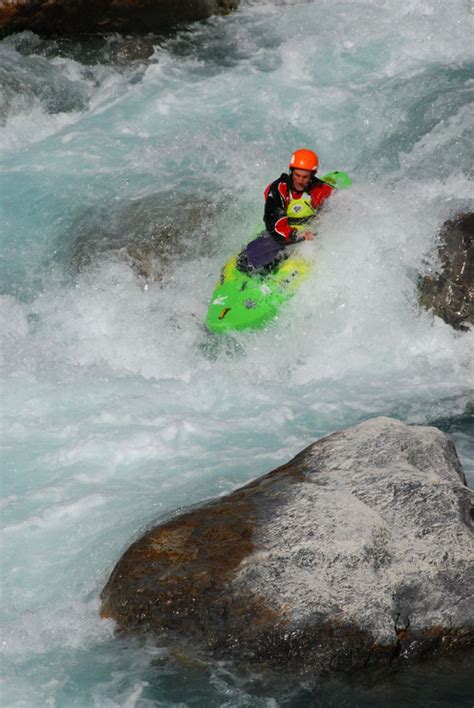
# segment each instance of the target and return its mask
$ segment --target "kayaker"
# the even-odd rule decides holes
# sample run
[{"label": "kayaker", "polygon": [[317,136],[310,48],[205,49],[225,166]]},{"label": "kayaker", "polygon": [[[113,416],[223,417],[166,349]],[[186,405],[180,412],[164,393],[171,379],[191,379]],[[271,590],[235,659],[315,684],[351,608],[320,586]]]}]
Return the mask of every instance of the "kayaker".
[{"label": "kayaker", "polygon": [[242,272],[250,273],[260,270],[269,270],[289,254],[284,252],[287,247],[300,241],[313,239],[313,233],[307,229],[307,222],[314,217],[319,206],[329,197],[333,190],[331,186],[316,177],[319,161],[317,154],[310,149],[298,149],[292,155],[289,166],[289,174],[284,173],[267,187],[264,193],[265,198],[264,219],[266,230],[257,238],[248,244],[238,256],[237,266]]}]

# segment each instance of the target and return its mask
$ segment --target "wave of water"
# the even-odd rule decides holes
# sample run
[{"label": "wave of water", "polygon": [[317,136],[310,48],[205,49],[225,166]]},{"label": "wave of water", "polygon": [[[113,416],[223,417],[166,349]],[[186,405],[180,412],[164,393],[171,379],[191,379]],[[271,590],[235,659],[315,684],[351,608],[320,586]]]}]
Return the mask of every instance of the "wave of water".
[{"label": "wave of water", "polygon": [[[227,491],[283,462],[318,437],[371,416],[387,413],[416,424],[435,422],[452,434],[469,480],[474,484],[473,333],[459,333],[417,306],[417,274],[436,264],[436,230],[457,211],[472,210],[473,118],[473,7],[463,0],[444,5],[434,0],[320,2],[243,3],[236,14],[193,25],[166,39],[155,38],[152,56],[122,64],[110,61],[106,46],[93,58],[27,34],[0,42],[0,74],[4,99],[1,120],[1,277],[3,468],[4,701],[6,705],[122,706],[221,705],[417,705],[421,685],[432,705],[469,705],[468,667],[446,694],[450,666],[439,670],[437,681],[417,669],[372,687],[339,684],[285,687],[262,677],[236,677],[227,666],[177,660],[166,649],[116,639],[111,624],[98,619],[98,594],[120,553],[144,527],[165,512]],[[299,144],[317,148],[324,170],[347,169],[355,182],[351,189],[336,195],[320,222],[320,238],[304,247],[316,264],[311,276],[278,321],[263,332],[239,335],[228,345],[209,342],[201,326],[221,263],[242,244],[262,212],[262,189],[285,168],[290,152]],[[144,281],[116,251],[109,253],[92,248],[104,239],[148,236],[163,202],[170,219],[179,218],[183,196],[203,211],[203,223],[186,226],[189,249],[170,251],[157,281]],[[92,264],[78,271],[72,258],[79,238],[91,243]]]}]

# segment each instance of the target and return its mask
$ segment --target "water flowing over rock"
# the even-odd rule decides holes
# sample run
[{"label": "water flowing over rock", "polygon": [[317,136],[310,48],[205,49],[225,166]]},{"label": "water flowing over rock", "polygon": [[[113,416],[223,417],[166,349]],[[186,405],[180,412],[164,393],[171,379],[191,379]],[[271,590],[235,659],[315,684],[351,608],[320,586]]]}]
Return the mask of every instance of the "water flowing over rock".
[{"label": "water flowing over rock", "polygon": [[162,641],[191,639],[200,649],[241,662],[295,672],[361,669],[451,653],[474,646],[474,494],[467,486],[457,454],[448,436],[434,427],[408,426],[391,418],[376,418],[319,440],[297,455],[292,461],[226,496],[183,512],[155,526],[130,546],[116,566],[102,593],[102,616],[113,618],[124,631],[153,633]]},{"label": "water flowing over rock", "polygon": [[[221,209],[221,205],[197,198],[193,195],[180,195],[164,192],[160,192],[109,207],[91,214],[89,210],[79,218],[72,228],[74,236],[71,255],[72,271],[77,272],[101,263],[107,257],[114,256],[126,261],[138,275],[151,280],[159,280],[174,262],[193,259],[212,250],[210,231],[212,222]],[[170,214],[170,203],[173,207]]]},{"label": "water flowing over rock", "polygon": [[27,57],[31,55],[44,57],[48,59],[64,58],[71,59],[83,65],[83,72],[90,77],[90,68],[95,66],[112,65],[118,70],[134,65],[149,64],[156,45],[162,40],[162,36],[149,33],[145,36],[112,34],[102,35],[89,35],[49,37],[37,35],[29,30],[9,36],[3,40],[3,47],[11,47],[21,55]]},{"label": "water flowing over rock", "polygon": [[72,35],[92,33],[104,34],[109,32],[136,33],[162,32],[180,23],[206,19],[212,15],[229,12],[237,7],[239,0],[50,0],[4,0],[0,4],[0,33],[6,34],[26,30],[45,35]]},{"label": "water flowing over rock", "polygon": [[41,57],[20,56],[15,52],[4,47],[0,69],[0,125],[5,125],[8,117],[26,110],[39,102],[47,113],[52,114],[73,111],[80,111],[87,109],[89,98],[86,85],[77,80],[72,80],[62,75],[60,69]]},{"label": "water flowing over rock", "polygon": [[449,324],[458,329],[470,329],[467,325],[474,323],[474,213],[464,213],[444,223],[439,235],[438,259],[440,263],[440,270],[424,276],[420,281],[420,300],[423,306],[431,310]]}]

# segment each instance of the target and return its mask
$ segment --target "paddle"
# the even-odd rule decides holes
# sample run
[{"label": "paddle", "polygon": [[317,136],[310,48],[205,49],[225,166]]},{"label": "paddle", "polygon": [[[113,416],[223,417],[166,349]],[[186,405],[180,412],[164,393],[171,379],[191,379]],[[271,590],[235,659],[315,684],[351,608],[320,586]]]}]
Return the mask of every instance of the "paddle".
[{"label": "paddle", "polygon": [[352,185],[352,180],[346,172],[340,171],[334,171],[326,174],[322,177],[320,179],[324,182],[337,189],[343,189],[348,187]]}]

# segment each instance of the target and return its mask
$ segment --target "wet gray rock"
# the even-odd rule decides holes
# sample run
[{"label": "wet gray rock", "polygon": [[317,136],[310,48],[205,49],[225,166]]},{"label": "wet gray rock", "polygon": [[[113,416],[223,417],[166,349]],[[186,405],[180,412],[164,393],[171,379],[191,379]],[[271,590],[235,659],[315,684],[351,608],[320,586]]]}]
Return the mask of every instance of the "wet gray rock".
[{"label": "wet gray rock", "polygon": [[161,33],[181,23],[206,19],[212,15],[230,12],[238,6],[238,0],[9,0],[0,4],[0,35],[29,30],[41,35],[54,36],[88,34],[94,33],[101,34],[113,32],[138,34]]},{"label": "wet gray rock", "polygon": [[419,281],[420,302],[426,308],[431,310],[454,328],[464,330],[469,329],[474,322],[474,213],[464,213],[444,223],[440,231],[438,239],[438,256],[439,268],[423,276]]},{"label": "wet gray rock", "polygon": [[127,262],[139,276],[153,280],[160,280],[173,264],[185,260],[192,260],[204,252],[207,256],[213,249],[211,233],[213,221],[221,208],[218,204],[190,195],[180,195],[162,192],[135,199],[92,213],[88,212],[77,219],[72,227],[73,239],[70,259],[72,271],[77,273],[100,264],[107,258],[114,257]]},{"label": "wet gray rock", "polygon": [[238,663],[299,673],[332,670],[351,671],[452,653],[474,647],[474,494],[468,488],[454,447],[447,435],[432,427],[409,426],[390,418],[377,418],[321,439],[297,455],[292,461],[228,495],[182,513],[153,527],[129,547],[114,569],[102,593],[102,616],[113,618],[123,631],[153,633],[161,641],[189,642],[218,657],[231,657]]}]

